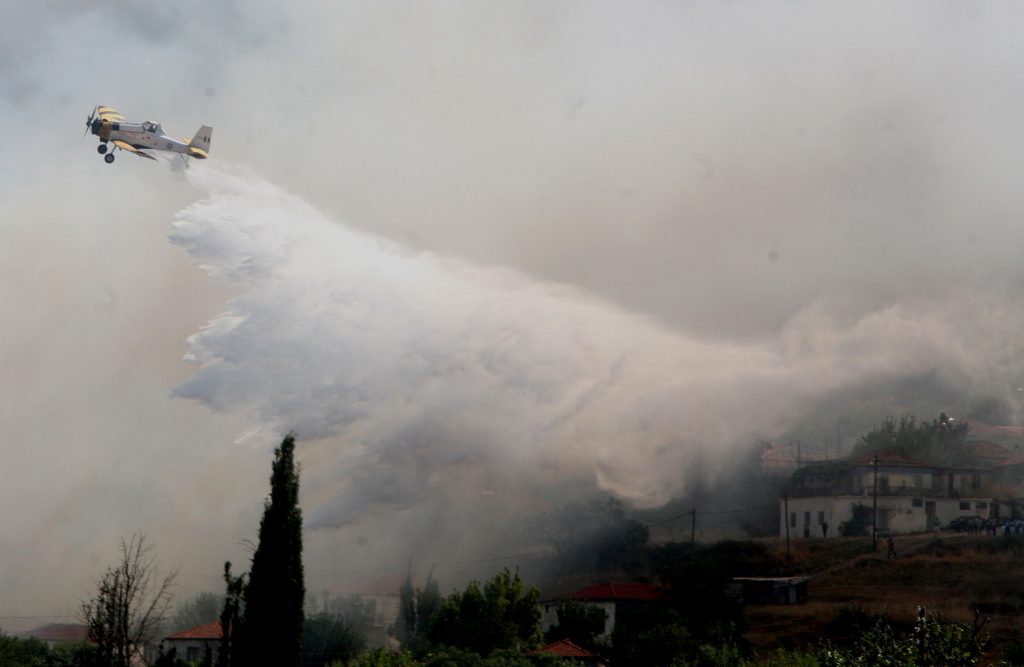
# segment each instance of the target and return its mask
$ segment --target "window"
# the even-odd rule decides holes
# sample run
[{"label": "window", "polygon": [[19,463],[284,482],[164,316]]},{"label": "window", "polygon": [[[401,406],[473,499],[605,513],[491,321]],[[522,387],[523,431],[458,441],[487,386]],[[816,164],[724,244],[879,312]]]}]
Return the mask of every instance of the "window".
[{"label": "window", "polygon": [[199,652],[199,648],[195,646],[189,646],[186,650],[186,661],[190,662],[194,662],[198,661],[200,657]]},{"label": "window", "polygon": [[795,528],[797,524],[797,513],[795,512],[791,512],[790,515],[790,526]]},{"label": "window", "polygon": [[817,524],[819,525],[823,524],[825,519],[825,515],[824,511],[818,511],[817,516]]},{"label": "window", "polygon": [[975,506],[979,509],[987,509],[988,506],[987,502],[978,502]]},{"label": "window", "polygon": [[980,487],[980,475],[976,474],[972,474],[971,479],[971,488],[976,489]]},{"label": "window", "polygon": [[804,514],[804,523],[805,527],[810,525],[811,513],[810,511],[805,511]]},{"label": "window", "polygon": [[959,505],[959,509],[962,510],[969,510],[970,508],[970,503],[968,502],[960,502]]},{"label": "window", "polygon": [[923,505],[923,500],[920,498],[913,498],[912,501],[912,506],[915,507],[922,507]]}]

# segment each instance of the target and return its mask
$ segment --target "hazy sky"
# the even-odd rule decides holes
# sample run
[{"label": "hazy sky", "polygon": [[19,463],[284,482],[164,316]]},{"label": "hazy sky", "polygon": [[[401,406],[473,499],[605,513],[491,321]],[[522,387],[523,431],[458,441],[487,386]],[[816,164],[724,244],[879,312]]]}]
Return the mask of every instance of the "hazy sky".
[{"label": "hazy sky", "polygon": [[[180,595],[219,588],[223,560],[244,567],[257,526],[274,444],[290,428],[299,433],[310,591],[334,586],[344,573],[493,552],[498,527],[528,490],[537,498],[563,482],[602,489],[640,507],[656,507],[683,492],[696,463],[712,477],[753,439],[778,437],[830,391],[928,372],[963,387],[1020,387],[1022,201],[1020,112],[1024,100],[1019,3],[707,2],[280,3],[250,2],[3,2],[0,44],[0,435],[5,444],[0,523],[0,628],[33,616],[70,613],[114,555],[118,538],[143,529],[165,564],[182,566]],[[185,137],[203,123],[214,126],[211,159],[186,173],[121,153],[105,166],[82,123],[97,102]]]}]

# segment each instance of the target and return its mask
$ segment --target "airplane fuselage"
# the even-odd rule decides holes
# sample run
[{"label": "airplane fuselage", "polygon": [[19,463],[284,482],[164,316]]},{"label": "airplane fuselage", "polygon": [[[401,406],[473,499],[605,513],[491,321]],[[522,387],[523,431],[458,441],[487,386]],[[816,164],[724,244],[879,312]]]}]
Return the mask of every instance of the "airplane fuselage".
[{"label": "airplane fuselage", "polygon": [[105,122],[97,119],[92,125],[92,133],[98,136],[102,142],[121,140],[139,149],[148,149],[169,151],[191,155],[191,147],[187,144],[164,134],[159,124],[150,122],[143,123]]}]

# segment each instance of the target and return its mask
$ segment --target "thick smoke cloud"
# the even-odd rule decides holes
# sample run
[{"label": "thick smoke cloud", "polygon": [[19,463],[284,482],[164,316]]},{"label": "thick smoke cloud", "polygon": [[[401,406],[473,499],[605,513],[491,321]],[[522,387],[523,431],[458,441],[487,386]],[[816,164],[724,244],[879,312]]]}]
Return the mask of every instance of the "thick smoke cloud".
[{"label": "thick smoke cloud", "polygon": [[[824,399],[886,379],[926,376],[960,391],[1019,396],[1022,267],[1019,110],[1024,103],[1018,5],[945,3],[473,3],[413,6],[408,3],[109,2],[75,6],[55,2],[5,3],[0,32],[0,424],[9,475],[1,486],[0,547],[0,615],[68,614],[115,551],[117,538],[141,527],[184,574],[182,593],[218,588],[221,560],[243,561],[258,518],[275,433],[300,431],[311,589],[334,585],[337,568],[489,554],[516,513],[538,511],[596,485],[641,506],[653,506],[724,469],[740,445],[785,433]],[[74,136],[97,102],[158,121],[179,136],[206,122],[214,127],[213,159],[184,177],[122,153],[110,168]]]}]

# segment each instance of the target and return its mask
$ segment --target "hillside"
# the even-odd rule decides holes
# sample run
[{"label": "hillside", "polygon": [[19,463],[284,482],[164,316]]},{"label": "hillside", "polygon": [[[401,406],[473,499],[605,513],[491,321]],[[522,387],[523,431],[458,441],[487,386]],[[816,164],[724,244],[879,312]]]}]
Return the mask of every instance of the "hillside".
[{"label": "hillside", "polygon": [[[794,571],[815,573],[809,585],[808,604],[788,606],[746,606],[744,614],[747,625],[746,638],[761,656],[779,648],[795,648],[813,645],[825,638],[838,642],[844,641],[858,624],[871,624],[873,617],[884,616],[895,625],[912,624],[919,606],[950,620],[972,625],[978,611],[995,654],[1024,646],[1020,631],[1020,614],[1024,607],[1024,574],[1019,565],[1024,549],[1024,537],[985,537],[942,534],[911,536],[897,540],[898,559],[886,560],[885,543],[879,540],[878,551],[872,554],[869,538],[794,543],[791,547]],[[785,553],[785,544],[774,540],[772,547]]]}]

